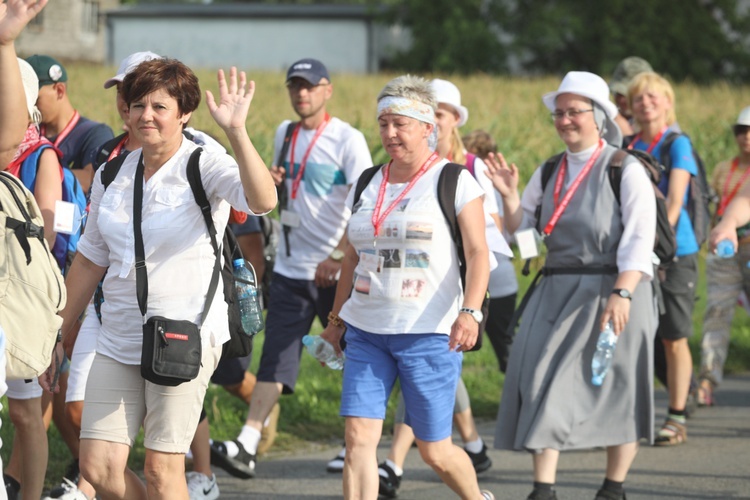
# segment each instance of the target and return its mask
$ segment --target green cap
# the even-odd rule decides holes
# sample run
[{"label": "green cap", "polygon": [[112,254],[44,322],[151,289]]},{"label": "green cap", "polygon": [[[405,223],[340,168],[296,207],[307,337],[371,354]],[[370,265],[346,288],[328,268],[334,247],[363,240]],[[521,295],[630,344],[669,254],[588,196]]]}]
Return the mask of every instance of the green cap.
[{"label": "green cap", "polygon": [[609,84],[610,91],[615,94],[627,95],[628,86],[633,78],[641,73],[654,71],[651,66],[646,60],[636,56],[632,56],[622,60],[617,66],[614,71],[613,76]]},{"label": "green cap", "polygon": [[67,73],[63,65],[50,56],[42,55],[34,55],[25,59],[33,68],[39,80],[39,86],[40,88],[46,85],[50,85],[59,82],[67,82]]}]

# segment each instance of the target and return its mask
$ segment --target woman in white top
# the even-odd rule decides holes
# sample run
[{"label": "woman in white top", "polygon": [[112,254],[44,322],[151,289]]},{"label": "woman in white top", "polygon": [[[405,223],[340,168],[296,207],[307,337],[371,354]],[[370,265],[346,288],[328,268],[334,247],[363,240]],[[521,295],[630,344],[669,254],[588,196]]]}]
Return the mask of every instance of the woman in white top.
[{"label": "woman in white top", "polygon": [[[215,258],[203,216],[194,198],[186,176],[187,161],[196,145],[183,137],[182,131],[200,101],[199,81],[188,67],[176,60],[156,59],[144,62],[123,79],[122,94],[129,108],[131,130],[143,147],[127,156],[115,178],[105,190],[99,169],[93,185],[89,221],[67,280],[68,302],[62,313],[64,333],[84,309],[107,268],[103,289],[107,299],[102,306],[102,324],[95,357],[87,384],[81,435],[80,467],[82,475],[93,484],[98,494],[108,498],[189,498],[184,477],[184,457],[197,425],[208,380],[218,363],[222,345],[229,337],[226,306],[221,293],[215,294],[206,318],[201,318]],[[238,161],[225,154],[202,152],[199,171],[212,211],[212,216],[218,235],[224,232],[230,207],[250,213],[263,214],[274,208],[276,197],[272,178],[246,133],[245,122],[254,91],[254,81],[247,84],[245,75],[232,68],[228,85],[221,70],[219,74],[220,103],[207,91],[207,104],[214,119],[225,132]],[[134,184],[138,174],[143,176],[142,230],[149,289],[147,314],[191,321],[201,325],[202,366],[196,378],[173,388],[159,385],[141,379],[140,364],[144,322],[136,298],[133,225]],[[127,466],[127,457],[142,423],[144,432],[146,486]],[[49,371],[43,382],[48,388],[53,379]]]},{"label": "woman in white top", "polygon": [[377,450],[388,398],[397,377],[400,381],[406,407],[406,423],[413,428],[421,456],[461,498],[493,499],[491,492],[481,492],[469,456],[451,441],[451,419],[463,351],[475,346],[480,310],[487,285],[489,260],[484,233],[482,190],[467,171],[460,173],[454,203],[466,258],[466,294],[462,293],[456,249],[436,195],[438,177],[447,161],[439,159],[429,142],[435,128],[435,98],[426,80],[404,75],[389,82],[378,96],[378,120],[382,143],[392,161],[377,170],[357,201],[352,190],[347,203],[354,206],[349,225],[347,247],[333,309],[323,337],[339,349],[339,341],[346,330],[346,358],[342,396],[341,415],[346,417],[346,452],[344,470],[344,493],[346,498],[374,498],[378,495]]},{"label": "woman in white top", "polygon": [[[542,100],[551,112],[555,127],[566,148],[553,167],[549,181],[543,186],[541,168],[534,172],[521,199],[517,193],[518,169],[496,161],[489,161],[495,186],[503,196],[507,229],[521,241],[519,229],[536,228],[543,233],[547,254],[543,278],[530,297],[511,351],[496,428],[495,445],[499,449],[526,450],[533,453],[534,487],[529,500],[555,500],[554,484],[560,450],[607,447],[607,463],[604,483],[596,495],[597,500],[625,499],[622,485],[642,439],[653,441],[653,385],[652,353],[656,317],[650,281],[653,273],[652,254],[656,224],[656,205],[652,186],[643,166],[631,156],[624,159],[618,199],[609,176],[609,165],[620,144],[621,134],[615,123],[616,107],[609,102],[607,85],[599,76],[584,72],[568,72],[557,91],[546,94]],[[611,322],[618,340],[611,367],[601,386],[592,383],[592,358],[600,332]]]}]

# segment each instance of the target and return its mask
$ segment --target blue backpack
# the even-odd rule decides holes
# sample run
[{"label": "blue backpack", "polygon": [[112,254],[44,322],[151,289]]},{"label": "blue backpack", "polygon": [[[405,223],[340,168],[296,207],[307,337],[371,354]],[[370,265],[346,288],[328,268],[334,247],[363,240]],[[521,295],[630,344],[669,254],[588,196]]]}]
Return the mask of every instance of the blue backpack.
[{"label": "blue backpack", "polygon": [[[83,230],[83,224],[74,234],[67,234],[57,233],[52,253],[62,272],[66,274],[74,256]],[[78,181],[73,173],[69,168],[63,167],[62,200],[67,202],[74,203],[79,209],[81,214],[86,214],[87,200]],[[54,147],[50,144],[42,144],[25,158],[20,168],[19,175],[21,181],[33,194],[41,155],[44,150]]]}]

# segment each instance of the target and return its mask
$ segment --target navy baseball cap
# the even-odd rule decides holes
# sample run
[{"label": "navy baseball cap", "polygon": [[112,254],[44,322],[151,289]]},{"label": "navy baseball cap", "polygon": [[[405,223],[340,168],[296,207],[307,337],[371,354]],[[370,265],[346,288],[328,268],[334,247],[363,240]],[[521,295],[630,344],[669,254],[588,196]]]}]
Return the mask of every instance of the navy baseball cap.
[{"label": "navy baseball cap", "polygon": [[307,58],[306,59],[302,59],[292,64],[287,73],[286,80],[287,83],[293,78],[297,77],[302,78],[315,86],[324,78],[330,82],[330,79],[328,71],[323,63],[315,59]]}]

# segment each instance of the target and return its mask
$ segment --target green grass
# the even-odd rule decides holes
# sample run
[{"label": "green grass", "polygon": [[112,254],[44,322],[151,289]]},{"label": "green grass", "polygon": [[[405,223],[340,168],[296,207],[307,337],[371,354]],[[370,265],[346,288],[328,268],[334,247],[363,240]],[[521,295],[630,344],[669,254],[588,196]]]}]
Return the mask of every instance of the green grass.
[{"label": "green grass", "polygon": [[[545,92],[556,89],[560,79],[551,77],[531,79],[496,77],[481,75],[454,78],[448,75],[427,75],[449,77],[462,90],[464,103],[471,111],[466,133],[474,128],[485,128],[495,137],[502,152],[521,169],[522,180],[528,179],[535,167],[562,148],[540,97]],[[296,395],[281,398],[282,414],[279,424],[280,434],[272,453],[295,449],[310,442],[341,443],[344,422],[338,415],[341,374],[322,367],[304,353]],[[719,83],[704,88],[688,84],[676,86],[677,114],[680,124],[691,136],[710,169],[719,161],[731,157],[735,149],[729,128],[741,108],[747,105],[750,87],[733,87]],[[393,75],[339,75],[333,75],[334,97],[329,106],[330,113],[351,123],[364,133],[376,162],[384,160],[375,118],[375,99],[379,90]],[[294,117],[283,85],[283,73],[251,73],[249,77],[257,81],[257,89],[248,123],[248,131],[261,155],[270,163],[274,131],[282,119]],[[84,116],[107,122],[117,132],[120,128],[119,118],[114,107],[115,91],[102,89],[102,82],[115,73],[115,69],[70,63],[69,70],[71,100]],[[481,351],[465,355],[464,379],[472,398],[473,412],[480,418],[494,418],[500,397],[503,379],[488,341]],[[210,418],[212,434],[215,439],[234,438],[244,422],[247,407],[218,387],[210,387],[206,397],[206,407]],[[738,311],[733,324],[733,336],[726,368],[727,372],[742,372],[750,369],[750,323],[745,311]],[[57,483],[70,456],[53,427],[50,431],[50,459],[47,478],[49,484]],[[691,341],[695,364],[699,362],[702,319],[705,303],[705,281],[701,278],[698,287],[698,302],[694,316],[695,334]],[[191,119],[191,125],[224,139],[202,103]],[[0,414],[4,424],[0,432],[3,441],[2,458],[7,461],[13,430],[8,418],[6,401],[3,397],[4,408]],[[216,95],[216,78],[213,72],[197,71],[200,81]],[[143,460],[142,446],[137,446],[131,455],[131,465],[137,470],[141,468]],[[263,339],[262,333],[256,341],[251,371],[257,370]],[[521,292],[528,286],[529,278],[520,277]],[[387,433],[392,423],[392,406],[385,427]],[[320,331],[317,323],[313,331]]]}]

